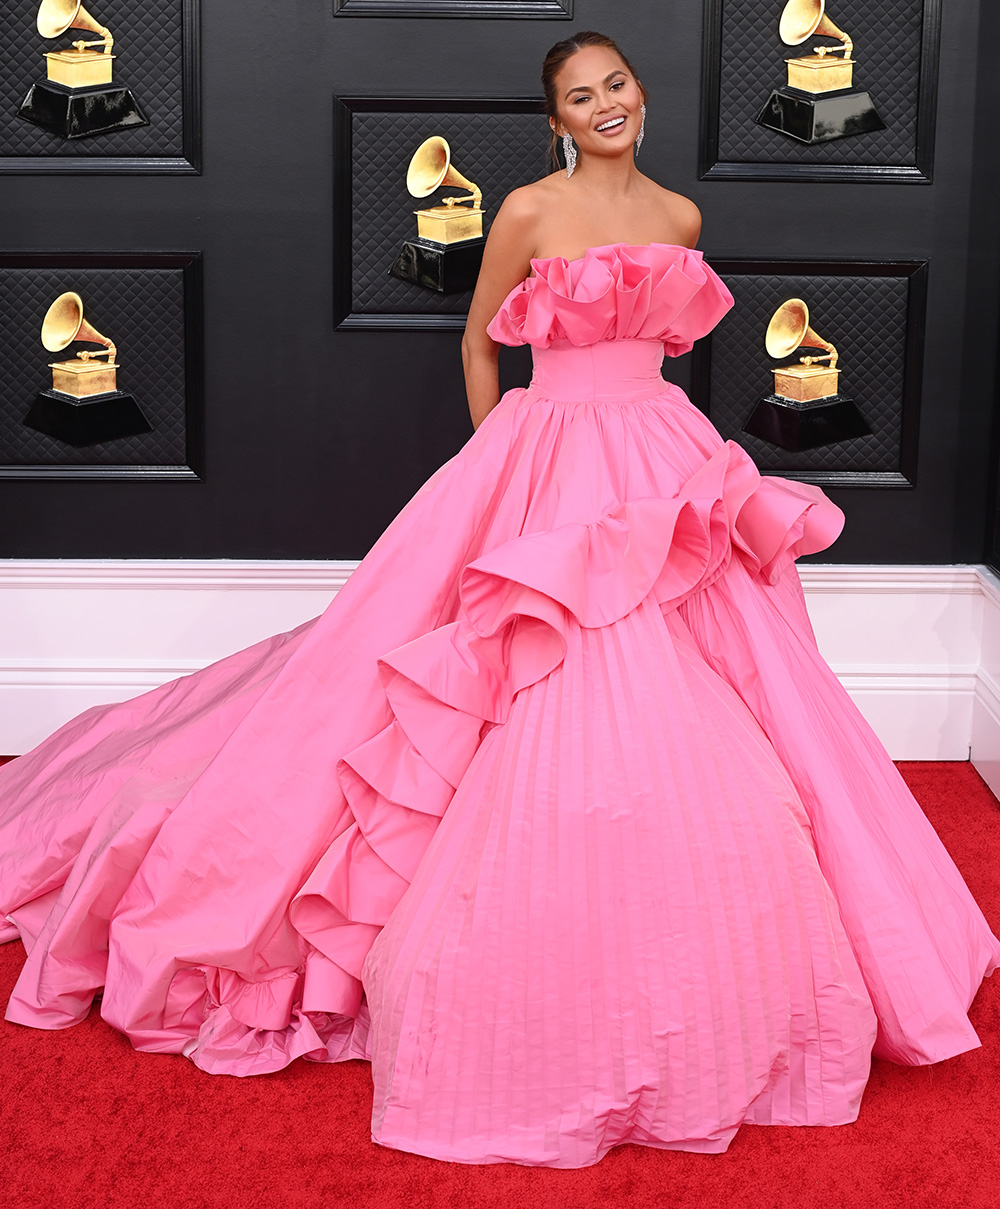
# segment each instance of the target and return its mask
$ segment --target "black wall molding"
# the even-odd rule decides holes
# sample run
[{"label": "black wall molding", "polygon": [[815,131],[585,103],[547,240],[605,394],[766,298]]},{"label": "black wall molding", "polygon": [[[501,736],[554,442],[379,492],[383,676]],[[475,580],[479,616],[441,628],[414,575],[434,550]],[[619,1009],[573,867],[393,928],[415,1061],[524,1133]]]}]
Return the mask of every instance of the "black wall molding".
[{"label": "black wall molding", "polygon": [[[916,486],[925,334],[928,266],[927,261],[867,261],[714,259],[710,262],[736,296],[736,306],[695,349],[691,400],[710,417],[723,436],[743,445],[763,472],[831,487],[911,488]],[[855,401],[871,426],[872,434],[797,453],[786,451],[741,431],[757,399],[770,393],[772,362],[763,346],[766,324],[778,305],[790,297],[801,297],[810,308],[810,326],[839,348],[842,393]]]},{"label": "black wall molding", "polygon": [[[195,481],[201,477],[203,434],[202,261],[200,252],[153,251],[141,253],[0,252],[0,315],[5,333],[5,385],[0,402],[0,479],[84,480],[93,479]],[[84,318],[118,345],[118,388],[134,394],[153,431],[80,449],[33,431],[22,422],[37,392],[49,386],[49,362],[72,357],[76,343],[53,355],[41,345],[39,327],[48,305],[64,290],[76,290],[84,299]]]},{"label": "black wall molding", "polygon": [[[62,174],[109,175],[198,175],[201,171],[202,141],[201,89],[201,0],[144,0],[144,4],[118,0],[132,25],[126,32],[133,45],[142,36],[141,55],[129,50],[128,39],[120,51],[116,42],[115,82],[131,86],[151,125],[132,130],[82,139],[69,149],[55,136],[17,117],[15,112],[29,84],[45,75],[41,52],[67,43],[71,32],[49,44],[39,41],[33,24],[19,26],[5,58],[0,104],[0,173],[41,175]],[[101,8],[101,17],[115,33],[117,12],[112,3]],[[172,53],[167,57],[161,52],[165,36]],[[13,49],[19,53],[17,67],[12,63]],[[170,22],[166,33],[157,23]],[[177,133],[166,136],[167,126]],[[13,33],[8,22],[5,33]]]},{"label": "black wall molding", "polygon": [[519,97],[352,97],[334,99],[334,325],[342,329],[463,329],[472,292],[443,296],[387,276],[401,241],[416,236],[415,208],[433,203],[433,196],[422,202],[405,192],[405,173],[408,159],[424,137],[444,132],[450,139],[456,167],[483,188],[486,230],[508,190],[544,174],[548,132],[540,99]]},{"label": "black wall molding", "polygon": [[377,17],[441,17],[482,19],[487,18],[572,19],[574,0],[333,0],[335,16]]},{"label": "black wall molding", "polygon": [[856,86],[870,90],[877,108],[896,107],[883,133],[838,139],[815,147],[800,145],[782,135],[757,127],[753,120],[771,88],[783,82],[784,59],[806,51],[817,35],[798,48],[783,46],[777,32],[781,0],[704,0],[699,171],[701,179],[747,181],[849,182],[927,184],[933,180],[941,10],[941,0],[900,0],[919,17],[920,29],[909,49],[896,58],[893,22],[900,10],[895,6],[876,7],[863,0],[841,0],[832,15],[838,24],[857,38],[855,14],[877,26],[883,34],[883,58],[899,74],[881,78],[865,56],[870,47],[856,45]]}]

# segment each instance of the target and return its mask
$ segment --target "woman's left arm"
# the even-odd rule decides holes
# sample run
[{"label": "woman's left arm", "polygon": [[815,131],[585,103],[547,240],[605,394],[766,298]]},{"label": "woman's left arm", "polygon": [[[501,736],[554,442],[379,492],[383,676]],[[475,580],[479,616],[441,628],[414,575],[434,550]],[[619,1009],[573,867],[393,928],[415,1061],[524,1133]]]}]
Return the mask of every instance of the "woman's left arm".
[{"label": "woman's left arm", "polygon": [[499,401],[498,362],[499,345],[488,336],[486,328],[507,296],[529,273],[535,233],[535,203],[529,187],[514,190],[505,200],[493,222],[484,252],[483,259],[462,342],[462,352],[469,409],[475,429]]}]

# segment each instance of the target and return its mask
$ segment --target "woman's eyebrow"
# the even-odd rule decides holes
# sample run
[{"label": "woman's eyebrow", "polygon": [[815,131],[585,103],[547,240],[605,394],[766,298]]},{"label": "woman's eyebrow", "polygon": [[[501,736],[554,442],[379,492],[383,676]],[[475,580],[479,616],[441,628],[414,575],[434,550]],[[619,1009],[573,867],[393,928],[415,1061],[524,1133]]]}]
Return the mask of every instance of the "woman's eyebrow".
[{"label": "woman's eyebrow", "polygon": [[[610,82],[614,77],[620,75],[624,76],[625,72],[621,69],[616,69],[603,78],[601,83],[606,84]],[[578,86],[568,90],[565,96],[567,97],[575,92],[587,92],[592,91],[592,87],[582,86]]]}]

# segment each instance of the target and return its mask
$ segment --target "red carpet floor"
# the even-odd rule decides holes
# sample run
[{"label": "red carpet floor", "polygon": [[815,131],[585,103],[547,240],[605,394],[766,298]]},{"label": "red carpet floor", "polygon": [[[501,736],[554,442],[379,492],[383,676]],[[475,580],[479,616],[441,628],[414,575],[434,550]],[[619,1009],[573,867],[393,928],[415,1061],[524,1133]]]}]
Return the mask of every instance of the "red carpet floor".
[{"label": "red carpet floor", "polygon": [[[982,988],[970,1014],[984,1047],[931,1068],[907,1068],[876,1062],[857,1124],[833,1129],[743,1127],[727,1154],[709,1157],[622,1146],[593,1168],[559,1172],[506,1165],[484,1168],[448,1164],[374,1147],[370,1140],[371,1076],[364,1062],[322,1067],[301,1062],[275,1075],[243,1080],[205,1075],[181,1057],[137,1054],[93,1012],[83,1024],[62,1032],[46,1032],[0,1023],[0,1209],[129,1209],[148,1206],[166,1209],[331,1209],[338,1206],[477,1209],[663,1206],[672,1209],[891,1209],[976,1209],[997,1204],[1000,1154],[1000,973]],[[969,764],[908,763],[899,767],[960,867],[994,928],[1000,927],[1000,807]],[[0,947],[0,998],[5,1002],[24,956],[19,943]]]}]

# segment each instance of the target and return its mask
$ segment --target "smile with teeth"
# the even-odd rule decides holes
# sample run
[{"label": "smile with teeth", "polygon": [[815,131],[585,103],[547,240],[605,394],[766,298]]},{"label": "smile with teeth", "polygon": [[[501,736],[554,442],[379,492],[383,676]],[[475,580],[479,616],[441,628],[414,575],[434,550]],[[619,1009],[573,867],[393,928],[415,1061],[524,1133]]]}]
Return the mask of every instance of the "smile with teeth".
[{"label": "smile with teeth", "polygon": [[624,116],[619,116],[601,124],[596,127],[597,132],[602,132],[616,128],[624,124],[626,120]]}]

